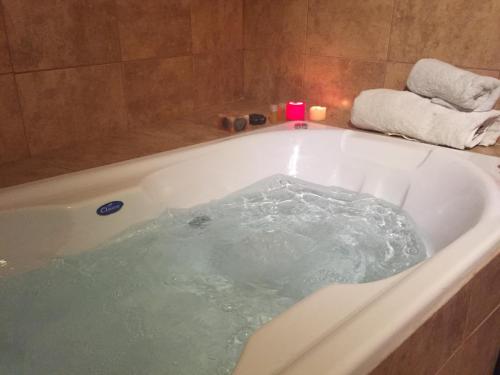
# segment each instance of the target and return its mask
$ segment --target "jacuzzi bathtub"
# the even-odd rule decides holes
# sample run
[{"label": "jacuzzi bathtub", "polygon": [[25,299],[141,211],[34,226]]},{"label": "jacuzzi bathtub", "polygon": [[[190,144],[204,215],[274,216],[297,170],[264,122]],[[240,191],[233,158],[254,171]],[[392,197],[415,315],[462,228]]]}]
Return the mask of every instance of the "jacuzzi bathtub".
[{"label": "jacuzzi bathtub", "polygon": [[[500,239],[500,159],[363,133],[329,128],[309,123],[306,130],[292,123],[240,135],[227,139],[0,190],[0,260],[0,278],[42,266],[53,257],[78,253],[94,247],[134,224],[157,217],[168,207],[188,207],[224,196],[270,175],[281,173],[324,185],[333,185],[352,190],[369,193],[403,207],[413,217],[432,257],[426,261],[400,274],[373,283],[328,286],[308,297],[258,330],[250,339],[239,361],[235,374],[364,374],[372,369],[469,279],[471,272],[496,255]],[[112,200],[125,202],[123,208],[113,215],[98,216],[95,209]]]}]

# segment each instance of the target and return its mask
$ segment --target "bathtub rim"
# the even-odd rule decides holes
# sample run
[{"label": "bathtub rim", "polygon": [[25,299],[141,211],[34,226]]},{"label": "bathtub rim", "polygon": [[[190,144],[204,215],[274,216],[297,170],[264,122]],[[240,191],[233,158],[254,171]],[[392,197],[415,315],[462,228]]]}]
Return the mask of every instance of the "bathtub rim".
[{"label": "bathtub rim", "polygon": [[[186,157],[204,154],[197,149],[204,146],[218,144],[238,137],[242,137],[262,132],[273,132],[277,131],[288,130],[291,122],[280,128],[276,127],[262,129],[249,133],[238,134],[234,136],[191,146],[181,148],[139,158],[81,171],[67,174],[16,186],[0,189],[0,213],[10,209],[16,209],[23,207],[33,207],[33,205],[23,199],[31,194],[36,188],[49,182],[65,182],[61,188],[63,189],[89,173],[99,173],[108,171],[112,168],[121,167],[125,168],[133,163],[136,167],[136,170],[141,167],[135,163],[145,164],[154,161],[158,162],[165,156],[173,157],[172,163],[180,162],[183,158],[176,158],[177,155],[186,151],[194,151]],[[462,237],[453,242],[417,269],[421,269],[428,264],[436,264],[435,259],[442,259],[444,256],[439,257],[439,254],[453,252],[456,256],[461,255],[468,259],[467,263],[462,260],[459,267],[455,267],[444,272],[439,278],[441,287],[437,289],[435,293],[426,297],[426,301],[420,303],[417,309],[415,306],[407,308],[406,316],[412,314],[420,317],[420,321],[433,312],[432,306],[452,295],[452,291],[456,289],[456,285],[461,283],[466,277],[462,272],[468,272],[474,269],[492,254],[496,254],[495,250],[500,244],[500,240],[496,239],[489,240],[488,244],[481,247],[481,256],[473,257],[474,256],[467,257],[472,251],[467,254],[463,247],[471,246],[470,241],[461,241],[457,243]],[[379,332],[377,340],[364,343],[365,347],[364,352],[357,351],[352,354],[346,353],[345,359],[350,358],[350,364],[341,363],[335,368],[328,368],[326,373],[333,371],[338,374],[351,373],[354,369],[362,373],[375,366],[378,359],[383,359],[390,351],[388,349],[397,347],[397,341],[394,340],[394,336],[402,337],[410,334],[412,329],[407,323],[401,321],[398,327],[399,333],[389,332]],[[408,272],[404,277],[398,278],[398,288],[391,288],[385,291],[379,296],[365,309],[359,311],[360,315],[355,318],[367,320],[373,319],[373,315],[377,308],[383,310],[383,306],[380,306],[380,299],[385,301],[396,298],[398,294],[392,291],[404,289],[401,285],[411,285],[404,288],[416,288],[414,284],[419,281],[410,281],[416,279],[418,280],[428,278],[428,275],[434,274],[436,270],[442,268],[444,261],[440,261],[438,265],[425,267],[434,270],[425,272],[426,277],[411,276],[422,272]],[[316,358],[324,347],[330,347],[335,344],[329,341],[332,335],[338,337],[339,332],[344,335],[355,330],[350,324],[335,330],[332,334],[328,334],[315,345],[308,350],[300,357],[292,361],[283,369],[284,373],[288,373],[293,374],[296,368],[302,363],[308,363],[312,357]],[[483,161],[487,158],[500,159],[493,157],[485,156],[481,155],[475,156],[466,155],[462,152],[425,144],[415,144],[419,147],[430,149],[436,148],[445,152],[455,152],[462,156],[466,156],[463,160],[477,167],[480,160]],[[9,209],[9,204],[2,209],[2,202],[3,198],[18,195],[17,199],[17,203],[22,205],[11,204]],[[332,131],[358,133],[351,130],[341,129],[337,129],[326,126],[311,124],[313,129],[327,129]],[[133,171],[129,171],[128,177],[123,180],[132,186],[143,177],[132,178]],[[386,138],[397,143],[405,144],[409,141],[391,138]],[[375,137],[379,137],[379,135],[370,133],[361,133],[370,138]],[[483,216],[483,218],[491,217],[491,210],[488,210]],[[35,200],[45,199],[48,197],[43,195],[35,198]],[[149,170],[144,170],[142,175],[147,175],[153,168]],[[372,354],[368,355],[366,348],[370,348]],[[485,238],[488,238],[488,228],[485,232]],[[383,353],[379,350],[382,345],[384,349]],[[497,177],[488,173],[488,177]],[[161,164],[162,169],[168,165]],[[373,351],[377,352],[376,356],[373,355]],[[496,178],[498,185],[500,178]],[[65,206],[64,199],[61,204]],[[113,187],[111,191],[116,191]],[[51,203],[50,207],[55,207]],[[355,358],[351,358],[355,354]]]},{"label": "bathtub rim", "polygon": [[[87,176],[99,177],[100,181],[97,185],[94,181],[91,186],[97,186],[105,191],[116,191],[118,183],[113,175],[104,176],[111,170],[117,170],[122,177],[119,181],[120,186],[125,185],[125,189],[134,186],[149,174],[196,156],[201,156],[206,152],[205,148],[236,139],[249,136],[268,133],[293,131],[323,130],[350,135],[357,137],[365,137],[371,140],[383,141],[401,146],[409,146],[419,148],[424,150],[442,152],[457,156],[466,164],[473,167],[476,173],[481,169],[482,180],[491,185],[492,183],[486,176],[495,181],[500,187],[500,173],[494,174],[488,168],[486,160],[496,160],[500,167],[500,157],[478,154],[466,151],[388,136],[379,133],[340,128],[307,121],[301,122],[292,121],[264,128],[241,132],[227,137],[160,152],[114,163],[81,170],[10,186],[0,188],[0,211],[36,206],[41,206],[35,202],[43,199],[47,204],[51,204],[56,192],[42,192],[36,191],[39,187],[51,182],[59,183],[58,191],[65,190],[69,187],[84,181]],[[308,129],[293,129],[297,123],[308,123]],[[147,164],[151,164],[150,168],[142,168]],[[59,203],[63,205],[67,203],[63,200]],[[27,199],[30,195],[35,197]],[[167,164],[163,159],[168,159]],[[72,195],[70,199],[76,199]]]}]

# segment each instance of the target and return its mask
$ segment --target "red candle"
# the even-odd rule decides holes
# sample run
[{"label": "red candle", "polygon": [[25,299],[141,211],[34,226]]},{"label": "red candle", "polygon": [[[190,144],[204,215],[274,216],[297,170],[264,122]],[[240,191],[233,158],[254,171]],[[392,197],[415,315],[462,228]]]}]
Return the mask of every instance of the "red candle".
[{"label": "red candle", "polygon": [[290,121],[296,120],[303,121],[305,118],[305,112],[306,106],[304,102],[288,102],[286,106],[286,119]]}]

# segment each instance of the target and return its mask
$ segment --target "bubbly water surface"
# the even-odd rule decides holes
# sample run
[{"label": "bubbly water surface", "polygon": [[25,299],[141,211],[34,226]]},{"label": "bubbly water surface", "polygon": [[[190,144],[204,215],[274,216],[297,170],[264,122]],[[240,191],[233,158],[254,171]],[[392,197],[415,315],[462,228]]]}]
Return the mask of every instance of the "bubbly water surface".
[{"label": "bubbly water surface", "polygon": [[426,258],[426,251],[411,219],[399,208],[371,196],[334,188],[327,188],[278,174],[220,200],[189,209],[171,210],[156,220],[133,228],[98,249],[75,256],[55,259],[45,268],[0,281],[0,374],[192,374],[230,374],[247,339],[258,328],[307,295],[330,283],[360,283],[381,279],[400,272]]}]

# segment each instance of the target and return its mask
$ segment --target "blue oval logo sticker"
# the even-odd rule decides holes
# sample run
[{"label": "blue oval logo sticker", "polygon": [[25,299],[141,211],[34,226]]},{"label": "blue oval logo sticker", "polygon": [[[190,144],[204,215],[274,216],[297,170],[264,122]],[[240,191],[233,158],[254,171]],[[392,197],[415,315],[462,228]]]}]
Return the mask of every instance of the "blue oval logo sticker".
[{"label": "blue oval logo sticker", "polygon": [[112,201],[101,206],[97,209],[96,213],[101,216],[106,216],[117,213],[119,211],[120,211],[124,204],[122,201]]}]

